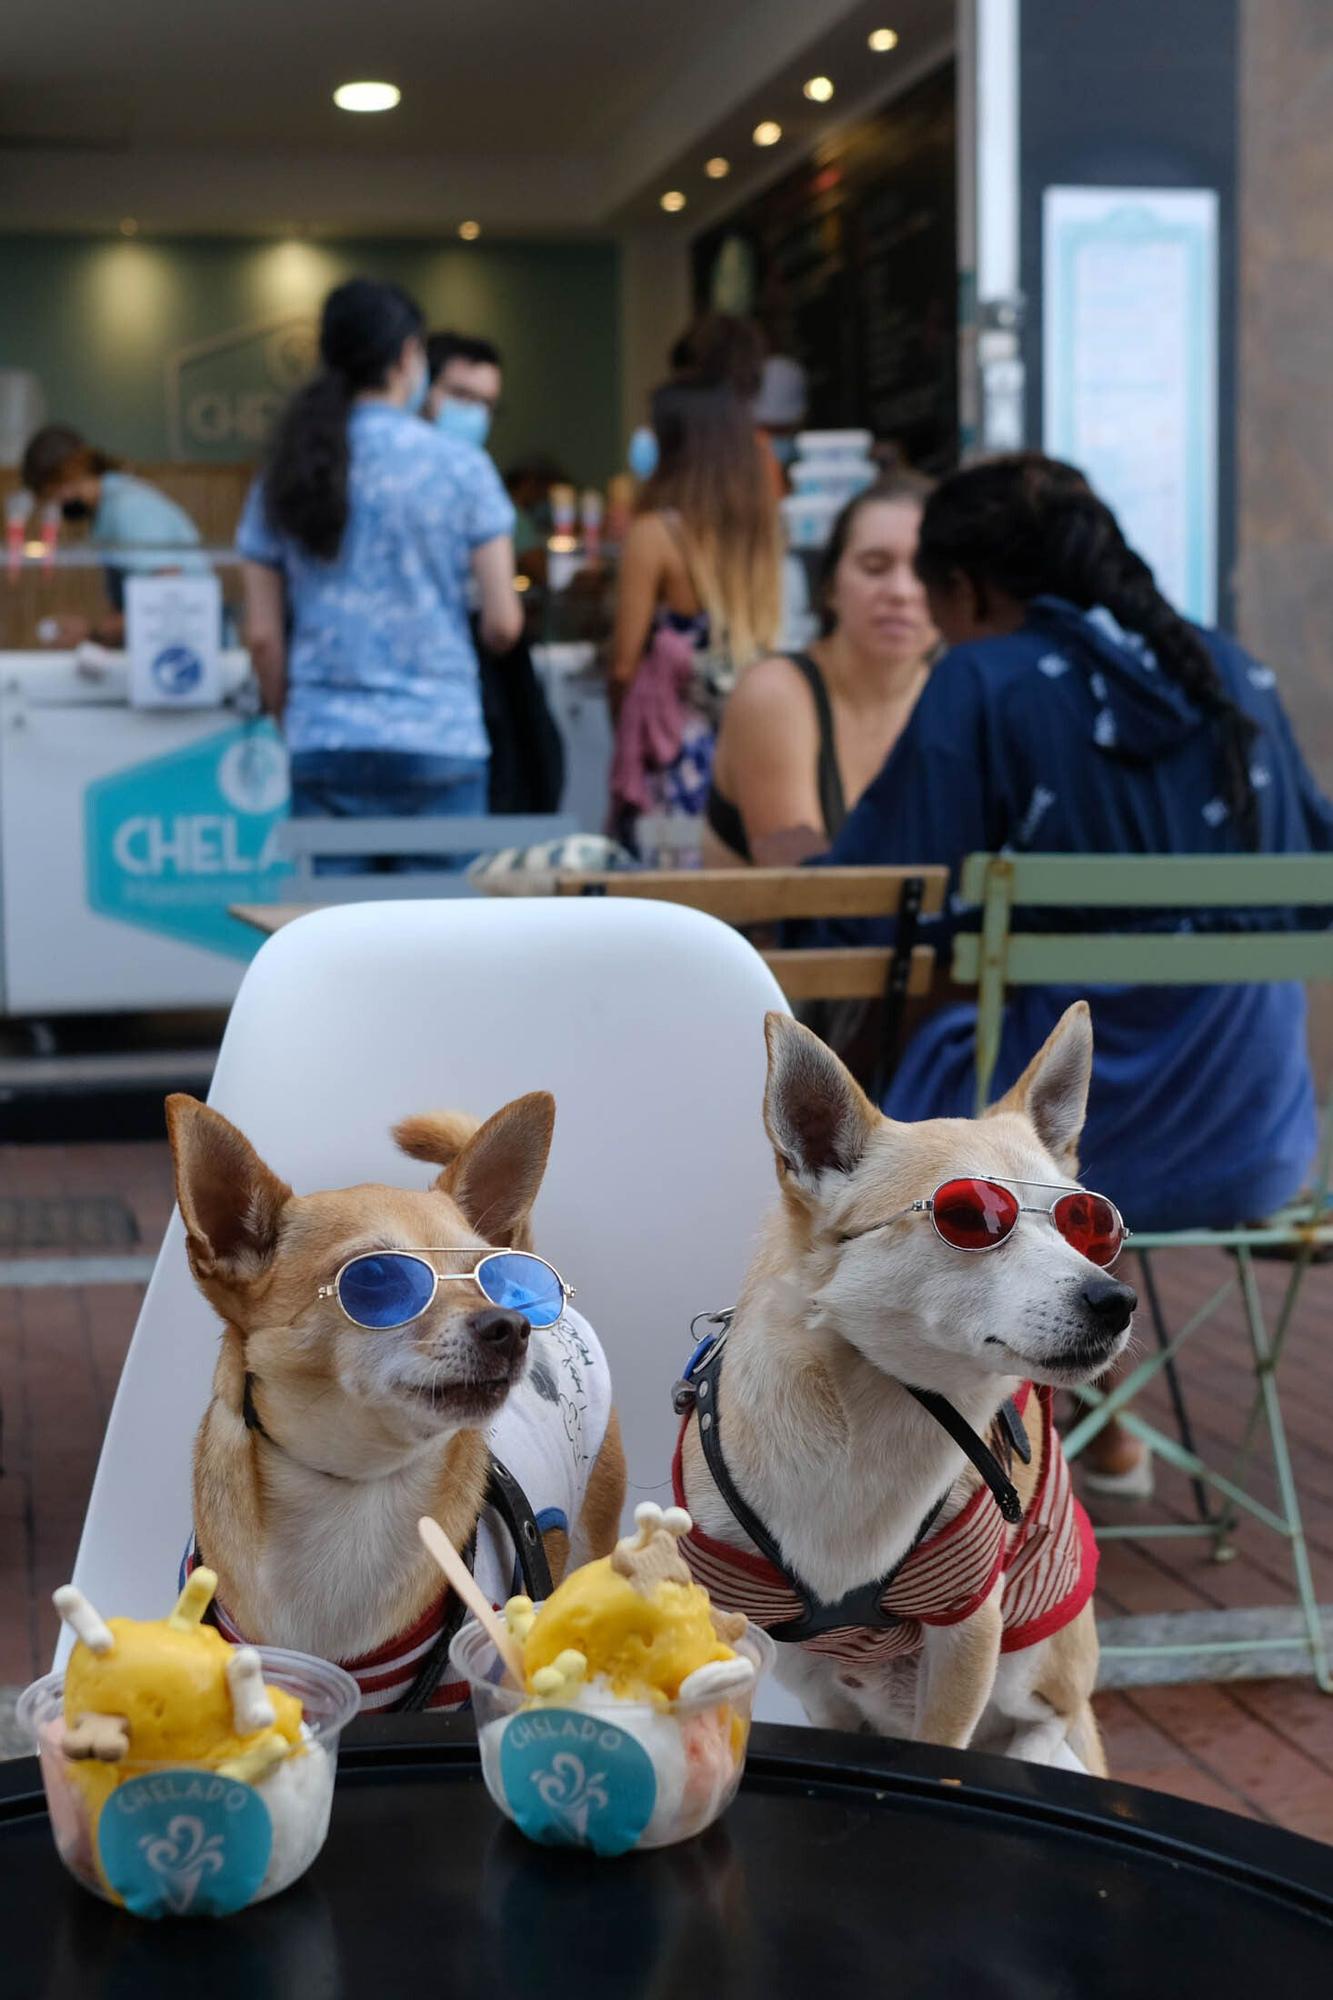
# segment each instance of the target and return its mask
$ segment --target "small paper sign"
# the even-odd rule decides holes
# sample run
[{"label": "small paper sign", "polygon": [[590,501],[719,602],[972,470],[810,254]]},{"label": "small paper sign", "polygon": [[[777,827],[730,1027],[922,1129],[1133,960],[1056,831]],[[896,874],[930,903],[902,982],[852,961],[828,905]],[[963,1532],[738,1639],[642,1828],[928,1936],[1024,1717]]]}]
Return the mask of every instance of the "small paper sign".
[{"label": "small paper sign", "polygon": [[222,688],[220,659],[221,591],[217,577],[210,575],[129,576],[125,585],[126,641],[130,659],[129,691],[131,706],[143,708],[213,707],[221,704]]}]

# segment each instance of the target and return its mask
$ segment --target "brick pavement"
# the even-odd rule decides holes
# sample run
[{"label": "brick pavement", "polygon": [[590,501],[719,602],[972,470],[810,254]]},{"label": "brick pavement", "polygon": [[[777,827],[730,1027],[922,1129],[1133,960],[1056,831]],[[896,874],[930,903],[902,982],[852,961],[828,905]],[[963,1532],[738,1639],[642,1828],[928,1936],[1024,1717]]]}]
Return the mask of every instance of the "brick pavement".
[{"label": "brick pavement", "polygon": [[[56,1632],[49,1592],[69,1575],[101,1436],[142,1295],[139,1287],[103,1285],[66,1290],[0,1290],[0,1396],[5,1414],[4,1477],[0,1479],[0,1685],[20,1686],[48,1663]],[[1192,1686],[1134,1687],[1101,1694],[1097,1699],[1113,1769],[1125,1780],[1274,1823],[1333,1843],[1333,1698],[1321,1696],[1308,1678]],[[1276,1540],[1249,1522],[1238,1532],[1236,1560],[1218,1566],[1203,1542],[1110,1543],[1104,1546],[1099,1604],[1106,1614],[1222,1609],[1286,1602],[1289,1592],[1285,1553]],[[1322,1338],[1333,1306],[1332,1267],[1311,1274],[1305,1309],[1283,1364],[1283,1390],[1321,1599],[1333,1604],[1333,1356]],[[132,1206],[146,1249],[155,1247],[171,1209],[171,1176],[164,1144],[0,1147],[0,1194],[115,1194]],[[1248,1389],[1242,1321],[1233,1307],[1185,1358],[1182,1373],[1204,1449],[1236,1436]],[[1225,1267],[1209,1252],[1159,1263],[1159,1282],[1168,1314],[1196,1304]],[[1182,1477],[1159,1465],[1151,1518],[1191,1519],[1189,1487]],[[1095,1511],[1107,1520],[1129,1520],[1143,1503],[1102,1503]],[[1260,1272],[1265,1298],[1275,1299],[1285,1273],[1272,1265]],[[1161,1390],[1144,1398],[1144,1413],[1163,1418]],[[1262,1459],[1258,1491],[1272,1491]]]}]

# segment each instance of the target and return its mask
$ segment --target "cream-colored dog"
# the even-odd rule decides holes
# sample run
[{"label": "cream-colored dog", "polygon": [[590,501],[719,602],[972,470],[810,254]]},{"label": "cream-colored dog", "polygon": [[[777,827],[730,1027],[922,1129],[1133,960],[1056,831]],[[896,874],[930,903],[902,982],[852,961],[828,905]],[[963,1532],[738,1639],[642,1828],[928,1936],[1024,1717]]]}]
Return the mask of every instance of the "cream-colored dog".
[{"label": "cream-colored dog", "polygon": [[461,1550],[477,1536],[477,1576],[500,1602],[513,1586],[514,1547],[484,1509],[498,1456],[525,1488],[557,1581],[573,1547],[578,1561],[611,1550],[624,1494],[624,1466],[605,1362],[589,1325],[570,1309],[545,1332],[487,1302],[473,1279],[438,1284],[428,1308],[407,1324],[377,1332],[352,1322],[340,1305],[334,1282],[347,1261],[374,1251],[422,1252],[440,1273],[469,1273],[489,1248],[529,1248],[529,1216],[545,1170],[555,1116],[552,1097],[537,1092],[510,1103],[481,1126],[457,1114],[409,1119],[394,1134],[405,1151],[440,1168],[430,1188],[414,1192],[378,1184],[298,1196],[264,1163],[243,1135],[218,1113],[182,1095],[167,1101],[178,1194],[192,1272],[224,1324],[212,1398],[197,1434],[193,1471],[197,1554],[218,1573],[223,1631],[345,1662],[358,1674],[366,1706],[386,1706],[409,1686],[429,1649],[443,1585],[415,1530],[420,1515],[432,1515]]},{"label": "cream-colored dog", "polygon": [[[697,1524],[682,1546],[694,1572],[728,1608],[744,1609],[780,1633],[778,1677],[800,1697],[812,1721],[1052,1761],[1066,1742],[1088,1770],[1106,1769],[1090,1702],[1098,1654],[1090,1600],[1096,1548],[1072,1492],[1049,1411],[1053,1389],[1094,1380],[1125,1346],[1136,1296],[1064,1236],[1048,1211],[1073,1184],[1093,1049],[1088,1009],[1070,1008],[1017,1085],[982,1119],[899,1124],[882,1117],[823,1043],[784,1016],[769,1015],[765,1119],[783,1192],[722,1344],[692,1363],[676,1490]],[[931,1226],[933,1193],[961,1176],[997,1182],[1018,1200],[999,1204],[1011,1233],[982,1251],[956,1247]],[[1107,1205],[1074,1212],[1095,1225],[1116,1213]]]}]

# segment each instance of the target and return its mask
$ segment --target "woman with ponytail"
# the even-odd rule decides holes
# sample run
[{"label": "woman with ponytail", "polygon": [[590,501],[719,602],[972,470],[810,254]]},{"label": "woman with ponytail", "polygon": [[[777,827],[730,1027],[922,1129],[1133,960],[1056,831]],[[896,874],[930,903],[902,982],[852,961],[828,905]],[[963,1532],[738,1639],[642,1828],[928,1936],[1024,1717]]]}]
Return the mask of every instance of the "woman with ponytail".
[{"label": "woman with ponytail", "polygon": [[[1191,625],[1171,608],[1107,507],[1074,469],[1032,453],[976,464],[942,482],[925,505],[916,560],[934,621],[949,649],[934,668],[902,737],[826,858],[838,864],[947,863],[954,874],[971,851],[1151,855],[1327,852],[1333,845],[1333,813],[1303,762],[1270,672],[1226,636]],[[1232,1225],[1272,1210],[1299,1191],[1316,1149],[1316,1121],[1301,987],[1281,984],[1236,988],[1129,987],[1092,989],[1096,1063],[1080,1155],[1084,1178],[1116,1199],[1132,1228]],[[902,1119],[971,1115],[975,1007],[957,1004],[931,1016],[908,1047],[883,1108]],[[1011,1085],[1078,989],[1018,988],[1009,996],[995,1094]],[[946,961],[951,917],[938,927]]]},{"label": "woman with ponytail", "polygon": [[[237,536],[245,564],[247,639],[268,710],[283,721],[291,756],[293,813],[298,816],[437,816],[485,812],[488,745],[482,720],[478,664],[468,622],[468,581],[476,583],[484,643],[505,651],[520,635],[523,615],[513,588],[512,506],[490,461],[481,451],[416,420],[428,386],[422,314],[397,286],[357,278],[334,289],[322,308],[319,373],[290,401],[277,426],[264,475],[251,491]],[[399,866],[439,867],[438,859],[405,857]],[[337,863],[337,872],[360,871],[369,863]]]}]

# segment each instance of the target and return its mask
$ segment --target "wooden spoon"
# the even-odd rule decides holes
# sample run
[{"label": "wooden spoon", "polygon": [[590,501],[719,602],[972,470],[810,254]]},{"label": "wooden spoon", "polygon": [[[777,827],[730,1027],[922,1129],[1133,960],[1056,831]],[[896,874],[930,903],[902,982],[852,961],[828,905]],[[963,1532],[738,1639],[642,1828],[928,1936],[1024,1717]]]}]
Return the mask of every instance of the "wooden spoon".
[{"label": "wooden spoon", "polygon": [[462,1599],[485,1629],[510,1678],[520,1690],[525,1686],[525,1679],[522,1661],[511,1635],[476,1582],[460,1554],[437,1522],[432,1517],[420,1517],[418,1523],[418,1533],[425,1547],[444,1574],[449,1584]]}]

